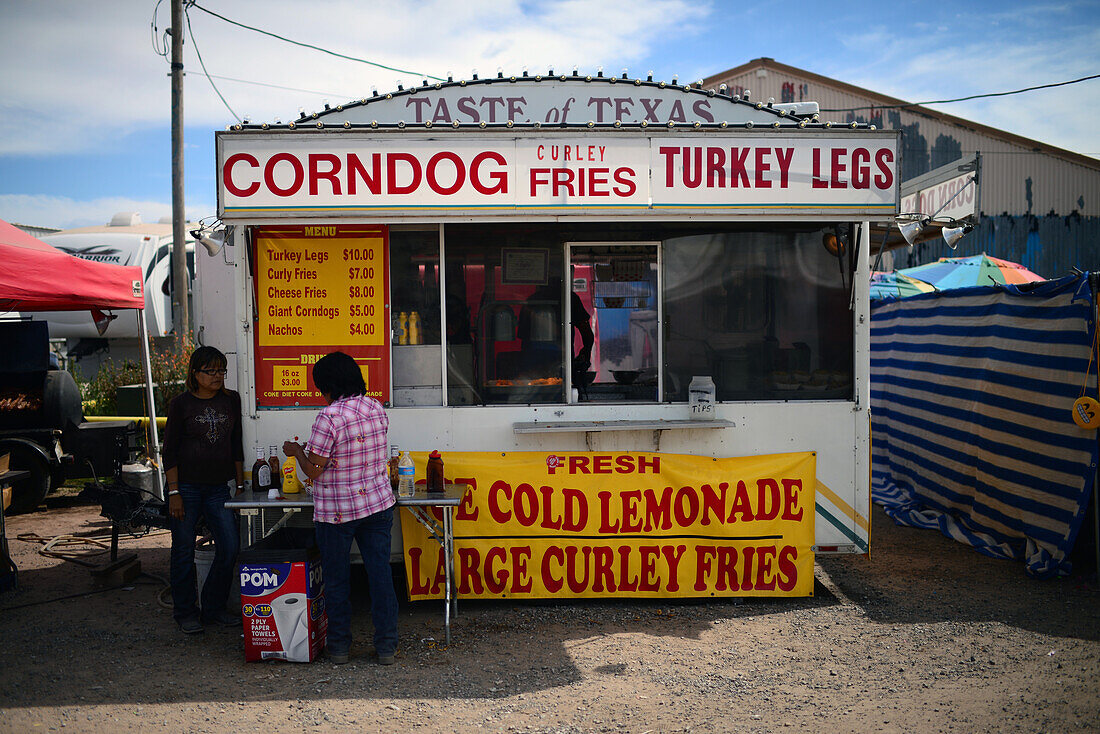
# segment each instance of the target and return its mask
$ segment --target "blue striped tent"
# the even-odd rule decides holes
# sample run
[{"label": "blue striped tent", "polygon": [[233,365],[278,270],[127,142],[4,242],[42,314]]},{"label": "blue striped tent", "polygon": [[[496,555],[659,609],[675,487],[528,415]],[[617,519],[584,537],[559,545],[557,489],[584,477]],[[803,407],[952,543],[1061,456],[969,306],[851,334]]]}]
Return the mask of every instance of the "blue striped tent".
[{"label": "blue striped tent", "polygon": [[1069,276],[1024,292],[1013,286],[965,288],[872,303],[871,342],[872,496],[896,522],[938,530],[993,557],[1023,559],[1031,576],[1050,577],[1070,573],[1068,557],[1091,498],[1098,454],[1096,432],[1079,429],[1072,419],[1071,406],[1085,388],[1096,397],[1096,363],[1090,361],[1094,324],[1091,294],[1085,276]]}]

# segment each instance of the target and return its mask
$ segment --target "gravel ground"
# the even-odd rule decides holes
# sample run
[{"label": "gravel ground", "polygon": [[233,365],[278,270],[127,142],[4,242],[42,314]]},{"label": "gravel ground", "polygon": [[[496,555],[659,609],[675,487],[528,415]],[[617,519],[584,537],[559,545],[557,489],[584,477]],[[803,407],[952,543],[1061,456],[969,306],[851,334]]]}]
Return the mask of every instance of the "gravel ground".
[{"label": "gravel ground", "polygon": [[[370,629],[366,600],[356,596],[353,657],[349,664],[244,663],[240,631],[211,629],[197,639],[180,634],[157,599],[163,585],[147,576],[126,587],[63,600],[56,598],[95,590],[86,568],[38,554],[39,546],[14,536],[104,533],[109,527],[93,507],[58,506],[8,520],[8,537],[20,574],[21,590],[0,595],[0,731],[119,731],[157,729],[194,732],[360,731],[629,732],[718,731],[1057,732],[1100,731],[1100,592],[1080,580],[1036,581],[1025,576],[1022,564],[989,559],[932,531],[897,527],[875,508],[871,557],[820,557],[812,599],[526,603],[462,602],[450,646],[444,646],[441,609],[434,601],[401,605],[401,646],[396,667],[378,667],[368,658]],[[145,573],[166,577],[169,537],[163,534],[123,541],[123,551],[137,553]]]}]

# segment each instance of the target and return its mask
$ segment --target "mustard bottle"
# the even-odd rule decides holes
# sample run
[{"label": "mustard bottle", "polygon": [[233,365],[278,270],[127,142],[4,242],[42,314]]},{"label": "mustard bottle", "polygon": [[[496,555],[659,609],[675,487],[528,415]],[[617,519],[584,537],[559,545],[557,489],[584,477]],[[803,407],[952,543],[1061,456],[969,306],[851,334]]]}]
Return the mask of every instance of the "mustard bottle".
[{"label": "mustard bottle", "polygon": [[[299,493],[303,486],[297,475],[297,464],[295,456],[288,456],[281,468],[282,478],[282,493],[289,494]],[[299,438],[295,436],[295,442]]]}]

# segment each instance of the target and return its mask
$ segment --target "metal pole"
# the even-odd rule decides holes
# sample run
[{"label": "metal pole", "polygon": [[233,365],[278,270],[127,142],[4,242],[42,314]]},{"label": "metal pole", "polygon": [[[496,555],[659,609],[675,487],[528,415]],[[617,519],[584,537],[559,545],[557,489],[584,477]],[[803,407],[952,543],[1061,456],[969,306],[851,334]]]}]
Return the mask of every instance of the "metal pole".
[{"label": "metal pole", "polygon": [[181,340],[190,336],[189,301],[189,280],[186,260],[185,237],[183,112],[183,39],[184,33],[183,0],[171,0],[171,116],[173,236],[172,307],[176,334]]},{"label": "metal pole", "polygon": [[[1094,518],[1094,530],[1095,574],[1098,584],[1100,584],[1100,461],[1097,461],[1097,468],[1094,478],[1094,488],[1092,502]],[[1100,287],[1100,272],[1088,272],[1088,281],[1092,296],[1094,324],[1093,322],[1094,337],[1090,348],[1095,352],[1097,348],[1097,342],[1094,331],[1100,327],[1100,321],[1098,321],[1098,305],[1100,305],[1100,296],[1097,291]],[[1098,391],[1100,391],[1100,361],[1097,361],[1098,385]],[[1093,360],[1100,360],[1100,354],[1092,354]]]},{"label": "metal pole", "polygon": [[139,337],[142,347],[142,359],[149,419],[149,444],[148,449],[149,455],[154,465],[154,475],[156,495],[161,501],[165,500],[159,443],[158,429],[156,419],[156,408],[154,400],[149,342],[144,311],[139,309],[137,313],[139,325]]}]

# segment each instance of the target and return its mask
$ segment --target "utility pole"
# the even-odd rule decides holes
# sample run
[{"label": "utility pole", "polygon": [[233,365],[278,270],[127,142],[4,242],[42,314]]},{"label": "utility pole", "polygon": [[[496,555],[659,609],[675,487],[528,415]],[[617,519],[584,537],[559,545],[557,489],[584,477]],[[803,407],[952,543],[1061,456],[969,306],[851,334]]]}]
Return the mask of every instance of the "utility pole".
[{"label": "utility pole", "polygon": [[173,240],[172,299],[173,321],[179,343],[190,336],[189,297],[190,280],[186,262],[184,186],[183,66],[183,39],[184,35],[183,0],[171,0],[171,113]]}]

